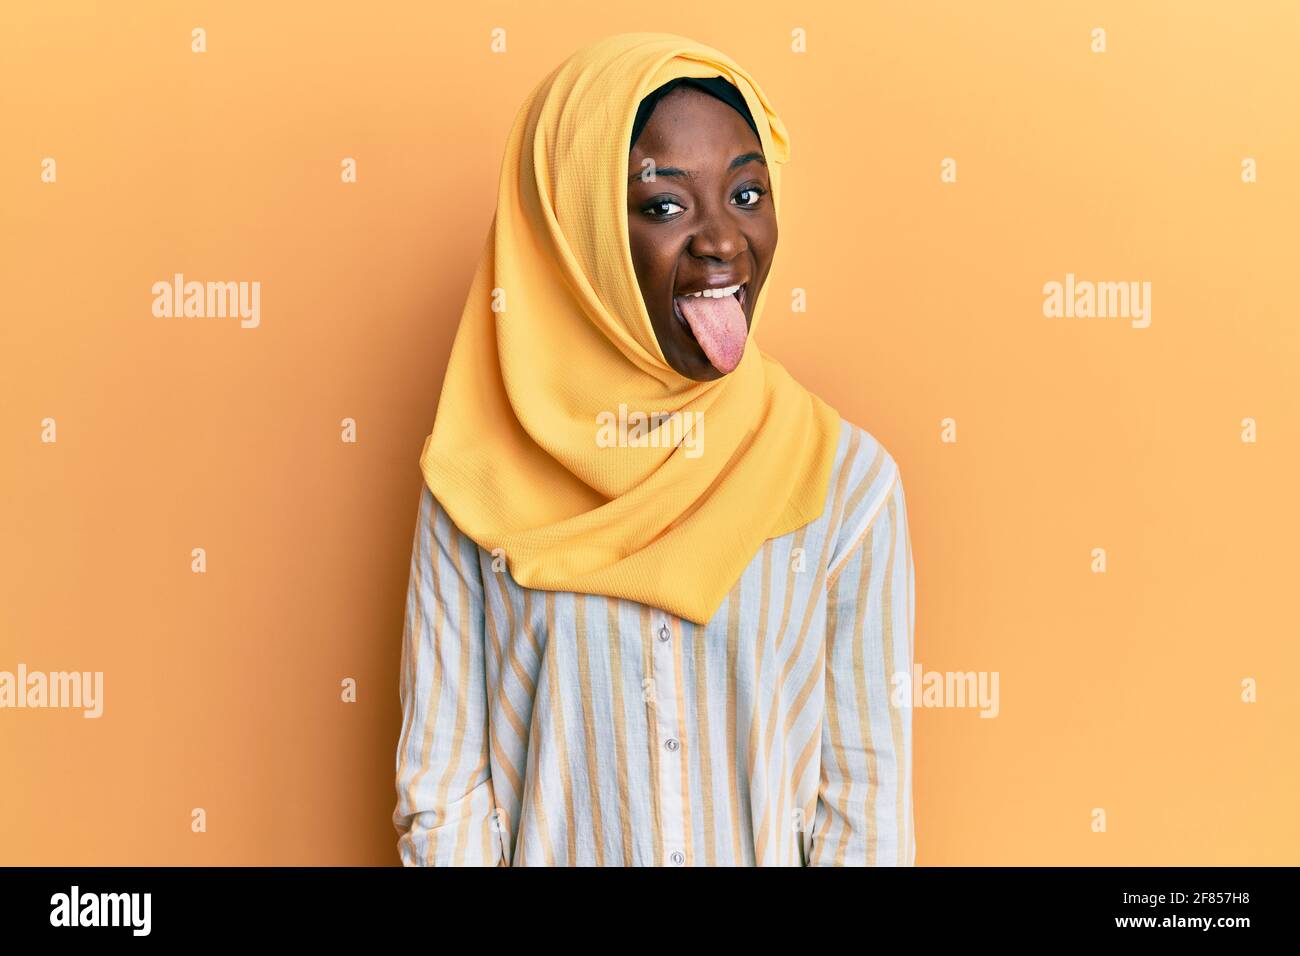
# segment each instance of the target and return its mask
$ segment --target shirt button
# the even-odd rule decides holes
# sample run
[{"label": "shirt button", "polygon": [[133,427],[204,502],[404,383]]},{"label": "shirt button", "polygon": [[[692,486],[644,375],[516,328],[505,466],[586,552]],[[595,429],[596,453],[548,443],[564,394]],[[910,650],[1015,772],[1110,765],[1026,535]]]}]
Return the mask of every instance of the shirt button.
[{"label": "shirt button", "polygon": [[672,863],[677,866],[683,865],[685,859],[684,854],[680,851],[673,851],[670,856]]},{"label": "shirt button", "polygon": [[659,640],[662,642],[666,642],[669,640],[670,634],[666,625],[661,624],[658,633]]},{"label": "shirt button", "polygon": [[667,738],[664,743],[664,747],[671,752],[676,752],[680,746],[678,740],[674,738]]}]

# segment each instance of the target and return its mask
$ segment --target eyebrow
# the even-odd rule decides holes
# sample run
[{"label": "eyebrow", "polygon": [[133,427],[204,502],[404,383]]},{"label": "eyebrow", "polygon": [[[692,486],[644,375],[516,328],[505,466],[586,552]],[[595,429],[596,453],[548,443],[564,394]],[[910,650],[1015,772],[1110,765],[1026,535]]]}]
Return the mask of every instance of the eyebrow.
[{"label": "eyebrow", "polygon": [[[728,171],[733,170],[755,160],[766,167],[765,158],[761,152],[749,152],[735,157],[728,166]],[[694,178],[696,173],[677,167],[666,166],[655,168],[654,172],[656,177],[670,176],[675,177]],[[630,175],[628,179],[629,184],[641,177],[643,172],[639,171]]]}]

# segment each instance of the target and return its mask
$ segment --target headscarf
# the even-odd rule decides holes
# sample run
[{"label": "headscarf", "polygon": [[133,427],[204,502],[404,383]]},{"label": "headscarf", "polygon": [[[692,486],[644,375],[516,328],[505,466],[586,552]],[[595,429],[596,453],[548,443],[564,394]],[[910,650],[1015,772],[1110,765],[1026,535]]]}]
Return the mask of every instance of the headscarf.
[{"label": "headscarf", "polygon": [[[700,625],[711,619],[765,539],[791,532],[822,515],[840,421],[835,411],[795,382],[782,366],[748,340],[740,364],[728,374],[704,383],[681,375],[664,359],[643,301],[631,255],[626,209],[630,130],[645,94],[678,77],[723,77],[740,91],[754,118],[767,165],[774,209],[779,212],[780,166],[789,159],[788,133],[763,92],[745,70],[721,52],[681,36],[657,32],[608,36],[576,52],[542,81],[521,106],[508,137],[496,208],[453,344],[434,425],[421,453],[421,470],[431,491],[463,534],[504,560],[513,579],[526,588],[604,595],[655,607]],[[631,425],[613,448],[598,437],[612,416]],[[755,337],[767,292],[766,283],[754,302],[749,339]],[[643,429],[635,413],[668,415],[658,427]]]}]

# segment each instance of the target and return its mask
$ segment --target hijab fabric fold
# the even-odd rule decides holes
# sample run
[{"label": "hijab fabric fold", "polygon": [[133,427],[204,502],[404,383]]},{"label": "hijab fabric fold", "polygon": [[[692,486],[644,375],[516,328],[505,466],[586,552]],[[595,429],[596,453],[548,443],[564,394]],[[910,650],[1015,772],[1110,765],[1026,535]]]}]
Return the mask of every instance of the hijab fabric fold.
[{"label": "hijab fabric fold", "polygon": [[[686,38],[659,32],[609,36],[575,53],[541,82],[518,111],[507,142],[495,212],[453,345],[433,428],[419,460],[428,487],[463,533],[504,560],[513,578],[526,588],[604,595],[647,604],[698,624],[708,623],[765,539],[794,531],[822,514],[838,439],[838,413],[794,381],[754,340],[768,290],[759,291],[743,359],[731,373],[705,383],[682,376],[663,358],[641,295],[630,251],[626,211],[629,137],[641,98],[676,77],[724,77],[742,93],[757,127],[778,212],[781,165],[790,158],[786,128],[755,81],[725,54]],[[626,440],[612,446],[600,425],[614,419],[632,422]],[[656,429],[653,418],[638,438],[636,413],[667,416]]]}]

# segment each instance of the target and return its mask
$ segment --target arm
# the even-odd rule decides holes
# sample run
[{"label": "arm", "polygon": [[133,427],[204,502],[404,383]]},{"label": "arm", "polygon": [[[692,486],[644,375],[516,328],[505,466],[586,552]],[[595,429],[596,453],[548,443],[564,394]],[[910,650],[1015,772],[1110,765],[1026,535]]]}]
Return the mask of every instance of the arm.
[{"label": "arm", "polygon": [[911,693],[914,614],[912,558],[902,483],[892,462],[893,474],[885,492],[866,505],[861,529],[851,533],[847,549],[828,572],[825,714],[822,729],[821,771],[809,866],[872,866],[915,865],[912,787]]},{"label": "arm", "polygon": [[392,819],[399,837],[396,847],[405,866],[495,866],[505,864],[494,822],[495,803],[488,756],[487,713],[483,634],[483,588],[476,544],[460,532],[426,486],[422,490],[412,552],[403,640],[400,697],[403,719],[396,755],[397,800]]}]

